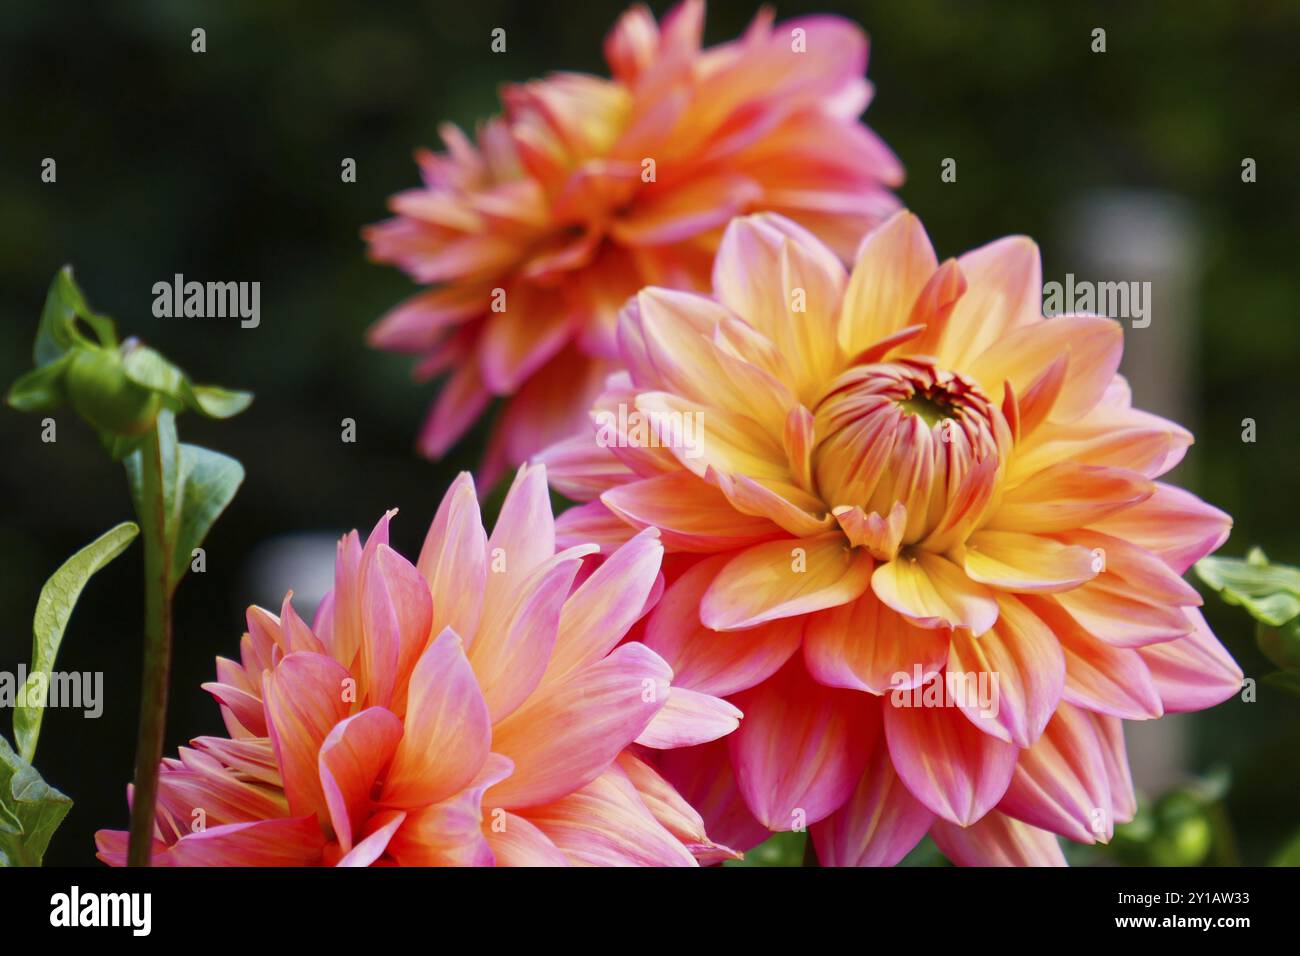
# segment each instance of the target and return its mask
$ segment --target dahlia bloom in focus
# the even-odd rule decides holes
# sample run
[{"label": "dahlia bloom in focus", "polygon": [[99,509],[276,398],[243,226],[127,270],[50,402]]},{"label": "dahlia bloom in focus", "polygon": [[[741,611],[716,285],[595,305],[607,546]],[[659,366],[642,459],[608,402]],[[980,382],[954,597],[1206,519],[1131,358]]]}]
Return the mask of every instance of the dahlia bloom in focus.
[{"label": "dahlia bloom in focus", "polygon": [[[335,584],[308,627],[286,597],[279,617],[254,606],[241,642],[242,664],[218,658],[218,681],[204,686],[218,700],[230,737],[200,737],[161,767],[153,860],[155,865],[691,865],[736,854],[710,843],[696,814],[657,773],[628,749],[636,740],[655,748],[675,734],[706,740],[735,726],[715,719],[700,733],[691,713],[668,703],[671,669],[642,643],[618,643],[659,594],[661,547],[654,532],[638,536],[593,569],[588,546],[557,552],[544,468],[521,469],[490,538],[483,530],[472,481],[462,474],[444,499],[414,566],[388,546],[389,512],[363,544],[354,530],[339,543]],[[96,837],[102,861],[124,863],[128,834],[103,830]]]},{"label": "dahlia bloom in focus", "polygon": [[895,864],[928,832],[953,861],[965,864],[1061,863],[1057,834],[1085,843],[1105,841],[1136,809],[1120,722],[1209,707],[1237,691],[1243,674],[1207,628],[1182,572],[1227,538],[1229,516],[1156,478],[1178,463],[1192,438],[1184,428],[1131,407],[1129,388],[1119,374],[1122,328],[1110,319],[1077,314],[1043,319],[1038,249],[1023,236],[1004,239],[940,264],[918,219],[904,210],[865,238],[850,276],[830,249],[788,219],[764,214],[734,221],[720,244],[710,296],[650,288],[639,293],[622,314],[618,335],[627,372],[612,377],[592,416],[597,427],[543,454],[557,489],[589,503],[561,515],[560,533],[614,546],[642,528],[659,528],[673,567],[664,597],[646,623],[644,641],[674,667],[675,685],[735,702],[746,718],[727,740],[662,755],[660,769],[703,814],[713,837],[743,850],[773,831],[809,827],[823,865]]},{"label": "dahlia bloom in focus", "polygon": [[647,284],[704,290],[722,228],[736,214],[763,209],[782,212],[812,228],[848,256],[862,233],[898,207],[888,188],[902,181],[901,167],[891,152],[858,120],[872,93],[864,78],[868,42],[859,28],[840,18],[819,15],[773,25],[770,11],[760,13],[740,39],[702,50],[703,0],[685,0],[658,25],[644,5],[631,8],[620,19],[604,43],[611,79],[567,72],[504,88],[504,115],[486,122],[472,141],[451,125],[441,130],[447,152],[417,154],[424,186],[398,194],[389,204],[396,216],[365,231],[373,260],[399,266],[420,284],[434,286],[390,311],[370,332],[373,346],[419,356],[416,378],[449,375],[418,439],[423,453],[439,458],[497,396],[508,396],[488,451],[485,475],[520,461],[578,427],[616,357],[616,314],[626,299]]}]

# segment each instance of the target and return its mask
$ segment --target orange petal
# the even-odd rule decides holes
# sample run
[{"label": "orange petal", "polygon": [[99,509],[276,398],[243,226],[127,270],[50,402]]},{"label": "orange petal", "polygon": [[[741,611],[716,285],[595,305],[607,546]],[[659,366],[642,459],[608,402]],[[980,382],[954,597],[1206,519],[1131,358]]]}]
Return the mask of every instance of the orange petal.
[{"label": "orange petal", "polygon": [[958,825],[968,825],[978,820],[996,805],[1005,792],[1014,771],[1018,748],[982,732],[954,706],[928,706],[910,699],[925,693],[920,690],[895,691],[884,700],[884,724],[891,762],[911,793],[937,815]]},{"label": "orange petal", "polygon": [[848,548],[842,535],[836,532],[815,538],[779,540],[753,546],[732,559],[720,572],[701,601],[700,616],[705,625],[716,630],[739,630],[781,618],[798,616],[854,600],[867,588],[874,563],[864,550]]},{"label": "orange petal", "polygon": [[1063,704],[1039,740],[1020,754],[1012,781],[998,809],[1032,825],[1060,834],[1081,843],[1109,842],[1114,828],[1108,770],[1103,750],[1107,743],[1098,734],[1090,713],[1069,704]]},{"label": "orange petal", "polygon": [[917,297],[939,265],[929,239],[919,219],[909,211],[901,210],[863,239],[845,292],[840,314],[838,338],[845,355],[855,355],[879,341],[902,329]]},{"label": "orange petal", "polygon": [[[968,369],[973,359],[991,346],[1017,334],[1015,330],[1042,324],[1041,305],[1042,280],[1039,250],[1033,241],[1023,236],[1008,236],[963,254],[958,260],[958,266],[966,282],[966,290],[953,308],[946,325],[944,340],[937,353],[941,365],[954,369]],[[994,395],[1001,393],[1000,382],[987,393]]]},{"label": "orange petal", "polygon": [[1037,535],[1010,531],[980,531],[967,540],[963,565],[970,578],[1000,589],[1015,592],[1050,592],[1070,589],[1096,576],[1093,553],[1086,547],[1064,545],[1053,539]]},{"label": "orange petal", "polygon": [[722,633],[706,628],[700,620],[700,602],[718,573],[731,559],[733,555],[724,554],[701,560],[671,583],[647,620],[645,643],[672,666],[674,687],[686,687],[714,696],[728,696],[761,683],[778,670],[798,649],[803,631],[803,619],[781,619],[742,631]]},{"label": "orange petal", "polygon": [[660,530],[665,545],[673,550],[709,553],[730,550],[780,534],[780,529],[770,519],[738,512],[717,488],[687,471],[638,480],[606,491],[600,498],[604,505],[634,528],[656,527]]},{"label": "orange petal", "polygon": [[946,631],[916,627],[881,603],[873,591],[867,590],[854,602],[820,612],[809,617],[803,645],[805,661],[809,671],[817,681],[828,686],[848,688],[881,695],[894,688],[907,688],[925,683],[941,670],[948,658],[949,637]]},{"label": "orange petal", "polygon": [[866,514],[860,506],[840,506],[834,509],[833,515],[853,546],[865,548],[877,561],[890,561],[896,557],[907,523],[906,507],[900,502],[895,502],[887,519],[876,512]]},{"label": "orange petal", "polygon": [[1052,598],[1092,635],[1116,647],[1134,647],[1174,640],[1192,632],[1193,626],[1183,607],[1153,604],[1143,600],[1129,589],[1112,585],[1099,579],[1070,591],[1057,594]]},{"label": "orange petal", "polygon": [[912,555],[905,554],[877,568],[871,580],[872,589],[884,603],[921,628],[965,627],[978,637],[992,627],[998,616],[998,606],[992,592],[984,585],[971,580],[959,567],[946,558],[926,551],[919,551]]},{"label": "orange petal", "polygon": [[347,713],[348,705],[344,700],[345,681],[350,677],[344,667],[325,655],[301,652],[286,656],[274,670],[264,672],[262,693],[267,719],[267,726],[283,776],[291,813],[296,816],[313,813],[328,817],[320,781],[318,755],[322,743],[333,728]]},{"label": "orange petal", "polygon": [[1000,393],[1003,381],[1011,382],[1017,394],[1025,394],[1037,379],[1063,354],[1069,356],[1065,377],[1050,413],[1052,419],[1068,422],[1079,418],[1098,404],[1118,369],[1123,343],[1122,327],[1112,319],[1089,316],[1062,316],[1037,322],[1006,335],[969,365],[971,373],[992,394]]},{"label": "orange petal", "polygon": [[1112,646],[1089,633],[1054,601],[1031,598],[1021,599],[1051,630],[1065,655],[1066,675],[1062,699],[1090,710],[1130,720],[1154,719],[1162,715],[1163,707],[1149,670],[1137,650]]},{"label": "orange petal", "polygon": [[486,540],[473,481],[468,473],[461,473],[452,484],[444,498],[430,527],[416,565],[428,584],[433,606],[430,633],[439,634],[448,626],[471,642],[480,622],[487,573],[486,558]]},{"label": "orange petal", "polygon": [[481,770],[489,750],[491,731],[487,707],[457,634],[446,629],[422,654],[411,676],[404,733],[387,775],[380,802],[391,807],[416,808],[441,801],[467,786]]},{"label": "orange petal", "polygon": [[667,700],[672,671],[656,653],[636,642],[623,644],[606,658],[580,670],[564,681],[543,687],[532,698],[493,729],[493,748],[515,761],[515,773],[488,792],[491,804],[508,808],[536,805],[558,799],[595,779],[621,751],[639,736]]},{"label": "orange petal", "polygon": [[986,530],[1001,530],[1027,532],[1051,532],[1071,530],[1092,523],[1140,502],[1151,495],[1155,486],[1136,472],[1066,461],[1045,469],[1004,494],[1000,506],[985,526]]},{"label": "orange petal", "polygon": [[973,723],[984,732],[1022,748],[1029,747],[1041,734],[1060,702],[1065,678],[1065,660],[1057,639],[1041,620],[1031,613],[1015,597],[1005,596],[999,600],[1000,615],[994,627],[977,639],[962,630],[953,633],[946,672],[951,679],[956,671],[968,678],[991,674],[994,685],[993,706],[963,693],[955,703]]},{"label": "orange petal", "polygon": [[948,859],[958,866],[997,867],[1063,867],[1067,864],[1057,838],[1050,832],[1021,822],[994,810],[968,827],[960,827],[942,820],[936,821],[930,832],[937,846]]}]

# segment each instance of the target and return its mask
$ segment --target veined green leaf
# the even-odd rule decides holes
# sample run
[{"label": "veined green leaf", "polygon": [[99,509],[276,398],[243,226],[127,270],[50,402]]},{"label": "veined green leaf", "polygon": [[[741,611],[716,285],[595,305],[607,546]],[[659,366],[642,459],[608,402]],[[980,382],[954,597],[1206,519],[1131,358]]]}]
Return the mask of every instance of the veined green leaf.
[{"label": "veined green leaf", "polygon": [[[217,518],[232,500],[245,475],[242,465],[233,458],[206,448],[177,442],[174,418],[170,412],[165,411],[159,414],[158,427],[162,454],[165,519],[164,530],[171,547],[170,587],[173,591],[190,567],[193,549],[200,546]],[[141,452],[136,451],[125,461],[132,496],[138,515],[143,507],[142,497]]]},{"label": "veined green leaf", "polygon": [[168,407],[176,413],[187,407],[207,417],[222,419],[232,417],[248,407],[254,397],[249,392],[229,390],[217,386],[194,385],[183,371],[151,347],[133,343],[122,348],[127,377],[133,382],[163,395]]},{"label": "veined green leaf", "polygon": [[182,389],[188,383],[184,372],[164,357],[158,351],[130,338],[121,349],[123,364],[127,378],[136,384],[161,394],[174,402],[173,411],[183,404]]},{"label": "veined green leaf", "polygon": [[223,419],[233,417],[247,408],[253,400],[253,394],[246,391],[230,390],[215,386],[193,385],[186,381],[182,388],[182,396],[186,406],[210,418]]},{"label": "veined green leaf", "polygon": [[0,866],[40,866],[51,837],[72,806],[72,801],[65,795],[47,784],[33,767],[13,750],[5,738],[0,735]]},{"label": "veined green leaf", "polygon": [[1226,603],[1242,606],[1258,621],[1274,627],[1284,624],[1300,615],[1300,569],[1284,565],[1269,563],[1260,550],[1256,549],[1245,560],[1229,558],[1213,557],[1204,558],[1196,564],[1196,572],[1203,582],[1220,594]]},{"label": "veined green leaf", "polygon": [[229,456],[198,446],[183,443],[180,447],[180,463],[179,474],[180,488],[170,583],[173,591],[190,567],[193,550],[201,546],[212,525],[232,500],[244,478],[245,472],[240,462]]},{"label": "veined green leaf", "polygon": [[[123,522],[74,554],[46,581],[39,596],[33,624],[33,650],[29,676],[14,712],[15,739],[23,760],[30,763],[34,757],[44,710],[44,692],[48,692],[51,674],[66,627],[82,589],[92,576],[124,551],[140,530],[133,522]],[[40,703],[31,704],[33,697]]]}]

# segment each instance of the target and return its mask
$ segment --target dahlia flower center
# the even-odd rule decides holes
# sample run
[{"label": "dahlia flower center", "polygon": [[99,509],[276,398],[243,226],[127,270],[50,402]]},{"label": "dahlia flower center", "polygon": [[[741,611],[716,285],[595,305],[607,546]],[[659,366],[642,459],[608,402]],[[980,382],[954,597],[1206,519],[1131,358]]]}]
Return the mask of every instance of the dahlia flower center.
[{"label": "dahlia flower center", "polygon": [[920,357],[853,367],[834,381],[815,409],[816,433],[820,440],[814,452],[814,469],[819,492],[829,509],[849,505],[887,518],[899,503],[907,510],[903,543],[917,542],[937,526],[971,467],[989,456],[998,456],[1005,427],[998,412],[981,389],[967,378]]}]

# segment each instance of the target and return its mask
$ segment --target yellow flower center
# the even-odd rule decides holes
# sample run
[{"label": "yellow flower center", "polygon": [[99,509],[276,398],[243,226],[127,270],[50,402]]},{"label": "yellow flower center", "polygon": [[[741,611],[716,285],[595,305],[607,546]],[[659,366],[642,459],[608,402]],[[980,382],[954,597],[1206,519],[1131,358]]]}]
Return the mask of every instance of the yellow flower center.
[{"label": "yellow flower center", "polygon": [[813,459],[818,489],[827,507],[853,506],[888,517],[896,502],[908,509],[903,543],[918,542],[940,522],[972,466],[991,455],[996,458],[1007,443],[1007,429],[1000,413],[975,383],[924,358],[910,358],[853,367],[834,381],[814,410],[818,442]]}]

